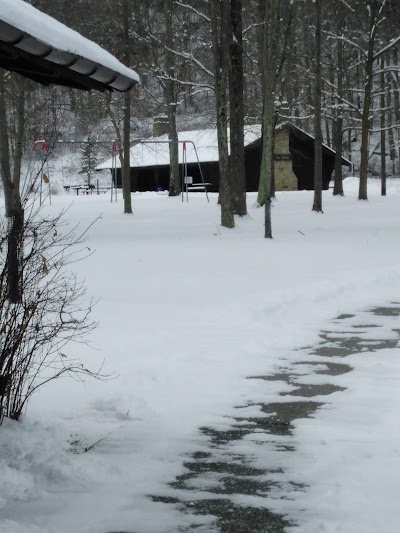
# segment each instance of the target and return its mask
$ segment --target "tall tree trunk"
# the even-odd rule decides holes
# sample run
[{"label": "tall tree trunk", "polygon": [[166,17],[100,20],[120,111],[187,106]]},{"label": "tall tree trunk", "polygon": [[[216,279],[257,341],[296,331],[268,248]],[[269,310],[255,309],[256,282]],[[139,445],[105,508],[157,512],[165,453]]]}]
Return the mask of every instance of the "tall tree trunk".
[{"label": "tall tree trunk", "polygon": [[[124,214],[132,214],[131,195],[130,168],[130,133],[131,111],[131,98],[130,93],[128,90],[124,95],[123,126],[123,158],[121,171],[122,175],[122,185],[124,205]],[[124,63],[129,66],[130,62],[130,50],[129,27],[131,10],[129,4],[130,0],[124,0],[123,5],[123,24],[124,46]]]},{"label": "tall tree trunk", "polygon": [[321,47],[321,0],[315,0],[316,19],[315,42],[315,83],[314,106],[314,111],[315,115],[314,120],[314,133],[315,137],[314,148],[314,200],[312,210],[318,212],[322,212],[322,141],[321,118],[321,104],[322,82]]},{"label": "tall tree trunk", "polygon": [[[341,38],[339,38],[336,43],[337,51],[337,66],[336,64],[337,77],[336,120],[334,126],[334,135],[335,163],[334,170],[335,174],[334,181],[333,195],[344,196],[343,185],[342,160],[343,150],[343,113],[342,109],[343,87],[343,74],[344,70],[343,47],[343,42]],[[337,8],[337,25],[336,30],[338,37],[341,37],[343,29],[343,7],[340,1]]]},{"label": "tall tree trunk", "polygon": [[176,63],[175,56],[172,50],[174,46],[173,17],[173,10],[174,0],[164,0],[164,15],[166,30],[166,52],[165,67],[167,78],[165,85],[165,93],[167,109],[169,141],[170,167],[169,196],[178,196],[181,192],[181,183],[179,173],[179,160],[178,137],[176,122],[176,107],[177,103],[176,86]]},{"label": "tall tree trunk", "polygon": [[219,152],[219,171],[220,175],[219,192],[221,207],[221,225],[232,229],[235,225],[233,212],[232,189],[229,160],[228,141],[228,81],[229,59],[229,0],[210,0],[209,4],[212,32],[212,44],[214,63],[214,76],[217,122],[218,148]]},{"label": "tall tree trunk", "polygon": [[[310,29],[310,21],[307,16],[301,16],[299,21],[301,26],[302,35],[302,39],[304,43],[304,50],[312,50],[312,45],[310,42],[310,37],[311,33]],[[304,53],[304,61],[306,72],[306,77],[312,77],[312,53]],[[306,97],[306,104],[312,108],[313,102],[313,98],[312,83],[306,83],[305,87]]]},{"label": "tall tree trunk", "polygon": [[7,266],[7,276],[8,298],[12,303],[18,303],[22,297],[21,278],[21,265],[23,245],[23,236],[24,214],[20,195],[19,184],[20,177],[18,175],[16,183],[13,179],[11,172],[11,163],[10,158],[9,143],[4,76],[4,72],[0,71],[0,168],[5,200],[5,213],[9,223],[8,232],[8,245],[6,262]]},{"label": "tall tree trunk", "polygon": [[263,22],[262,24],[258,24],[257,29],[258,65],[260,73],[261,90],[262,98],[262,102],[264,102],[265,83],[264,74],[264,57],[265,47],[264,40],[266,37],[265,33],[264,24],[266,18],[267,8],[267,2],[264,0],[258,0],[257,8],[257,12],[258,20]]},{"label": "tall tree trunk", "polygon": [[235,213],[241,216],[247,215],[246,194],[246,180],[245,161],[244,138],[244,90],[243,67],[243,49],[242,26],[242,0],[230,0],[230,10],[231,30],[232,40],[229,47],[230,55],[230,73],[229,84],[230,106],[230,164],[233,186],[233,200]]},{"label": "tall tree trunk", "polygon": [[[391,125],[388,130],[388,145],[390,157],[392,164],[392,172],[395,176],[396,172],[396,167],[395,162],[398,157],[397,147],[396,146],[392,124],[398,123],[396,119],[392,105],[392,91],[394,88],[389,74],[387,81],[388,81],[388,89],[386,95],[386,107],[387,111],[386,116],[386,123]],[[397,122],[393,122],[394,119]]]},{"label": "tall tree trunk", "polygon": [[359,194],[358,198],[361,200],[368,200],[367,189],[368,166],[369,152],[370,113],[372,94],[372,81],[373,61],[372,56],[367,59],[366,68],[366,78],[364,94],[364,100],[362,116],[361,146],[360,151],[360,167],[359,174],[360,172]]},{"label": "tall tree trunk", "polygon": [[26,120],[25,111],[25,80],[22,78],[18,80],[16,90],[17,94],[16,99],[16,123],[15,146],[13,158],[13,182],[18,190],[20,190],[20,184],[23,149],[23,142],[25,130],[25,118]]},{"label": "tall tree trunk", "polygon": [[380,89],[381,93],[380,100],[381,132],[380,131],[381,145],[381,170],[380,174],[381,180],[381,195],[386,197],[386,133],[385,129],[386,125],[386,116],[385,107],[386,103],[385,94],[385,72],[384,74],[385,62],[383,55],[381,61],[381,65],[380,82],[381,86]]},{"label": "tall tree trunk", "polygon": [[377,20],[379,9],[378,0],[371,0],[369,7],[369,35],[367,56],[364,67],[365,71],[364,86],[364,100],[362,114],[361,148],[360,151],[360,169],[359,196],[359,200],[368,200],[367,189],[368,168],[369,152],[370,115],[372,98],[373,80],[374,49],[375,43],[375,39],[377,28]]},{"label": "tall tree trunk", "polygon": [[[398,72],[395,72],[392,74],[394,79],[393,90],[394,114],[396,119],[396,123],[400,125],[400,81]],[[393,49],[393,64],[399,66],[400,64],[398,51],[395,46]],[[397,138],[398,142],[397,145],[398,147],[396,156],[397,155],[399,163],[398,171],[400,174],[400,131],[398,128]]]},{"label": "tall tree trunk", "polygon": [[275,114],[275,94],[277,78],[278,54],[278,45],[280,21],[281,16],[280,7],[280,0],[269,0],[266,9],[263,24],[264,34],[262,56],[263,77],[265,85],[264,90],[263,115],[262,127],[263,131],[262,142],[262,154],[259,189],[257,198],[260,205],[264,205],[265,238],[272,238],[272,230],[271,207],[274,154]]}]

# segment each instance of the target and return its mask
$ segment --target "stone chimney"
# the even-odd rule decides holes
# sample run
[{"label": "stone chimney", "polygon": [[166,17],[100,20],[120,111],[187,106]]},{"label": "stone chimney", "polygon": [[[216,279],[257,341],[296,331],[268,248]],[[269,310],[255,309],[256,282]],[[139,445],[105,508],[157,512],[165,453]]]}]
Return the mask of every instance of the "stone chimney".
[{"label": "stone chimney", "polygon": [[168,133],[169,126],[168,117],[165,115],[159,115],[153,118],[153,136],[156,137],[163,135]]}]

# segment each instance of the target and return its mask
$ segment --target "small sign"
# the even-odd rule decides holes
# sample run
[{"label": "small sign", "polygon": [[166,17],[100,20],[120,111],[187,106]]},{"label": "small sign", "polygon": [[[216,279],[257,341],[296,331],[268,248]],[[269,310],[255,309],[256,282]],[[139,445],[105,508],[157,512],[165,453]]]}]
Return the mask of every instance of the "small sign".
[{"label": "small sign", "polygon": [[190,185],[194,184],[193,183],[193,177],[191,176],[186,176],[185,179],[185,184]]},{"label": "small sign", "polygon": [[274,156],[274,160],[277,161],[291,161],[291,157],[290,154],[275,154]]}]

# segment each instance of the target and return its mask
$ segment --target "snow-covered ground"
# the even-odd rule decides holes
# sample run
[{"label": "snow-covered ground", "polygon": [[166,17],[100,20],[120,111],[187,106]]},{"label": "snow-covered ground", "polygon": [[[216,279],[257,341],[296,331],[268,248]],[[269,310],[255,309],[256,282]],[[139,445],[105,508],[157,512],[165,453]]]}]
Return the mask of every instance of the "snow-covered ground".
[{"label": "snow-covered ground", "polygon": [[[400,299],[400,263],[399,230],[400,180],[389,181],[387,198],[379,197],[379,183],[369,182],[369,202],[357,202],[357,179],[347,178],[343,199],[324,192],[324,215],[311,212],[312,192],[279,192],[273,210],[273,241],[263,239],[263,210],[255,206],[255,195],[248,195],[249,216],[238,220],[235,230],[221,229],[215,195],[208,205],[203,194],[192,194],[188,203],[156,193],[133,195],[134,216],[122,215],[122,201],[110,204],[109,195],[57,195],[45,210],[54,213],[73,202],[67,217],[86,226],[102,212],[102,218],[91,228],[89,246],[97,251],[88,259],[75,265],[77,273],[86,279],[89,294],[100,299],[93,313],[100,325],[91,338],[92,348],[82,347],[74,353],[93,369],[104,362],[104,370],[114,374],[113,380],[80,383],[65,379],[50,384],[36,395],[21,423],[6,421],[0,430],[0,529],[1,533],[104,533],[123,530],[139,533],[174,533],[194,520],[170,506],[152,501],[147,495],[172,492],[166,484],[183,471],[184,454],[196,449],[200,425],[222,426],[235,405],[262,398],[266,384],[245,377],[273,372],[296,358],[294,349],[317,341],[319,331],[342,313],[359,313],[367,308]],[[334,380],[347,390],[330,395],[328,408],[320,410],[313,419],[297,421],[295,435],[298,451],[290,455],[287,474],[310,487],[275,503],[275,508],[300,524],[291,531],[305,533],[376,533],[378,528],[386,533],[397,533],[400,448],[398,413],[400,409],[400,355],[398,348],[345,359],[355,370]],[[71,449],[88,447],[101,439],[88,453],[71,453]]]}]

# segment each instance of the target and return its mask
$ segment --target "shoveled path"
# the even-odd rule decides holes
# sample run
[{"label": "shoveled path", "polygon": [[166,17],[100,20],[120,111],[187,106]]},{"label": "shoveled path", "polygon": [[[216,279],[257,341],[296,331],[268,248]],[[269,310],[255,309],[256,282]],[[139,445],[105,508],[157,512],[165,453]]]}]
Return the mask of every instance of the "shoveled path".
[{"label": "shoveled path", "polygon": [[[236,416],[228,420],[228,426],[223,430],[210,427],[201,428],[205,443],[198,451],[188,456],[185,463],[186,473],[178,477],[169,484],[176,496],[150,495],[154,501],[170,504],[193,517],[193,525],[178,531],[186,533],[283,533],[286,526],[293,525],[286,517],[272,512],[268,508],[267,498],[287,498],[297,490],[304,490],[302,486],[290,482],[284,472],[285,454],[297,453],[292,440],[294,420],[312,417],[323,403],[323,397],[344,389],[329,383],[314,385],[301,383],[301,377],[312,373],[329,376],[337,376],[353,370],[345,361],[345,357],[354,354],[358,354],[396,347],[400,338],[400,330],[395,330],[397,338],[388,339],[380,338],[376,317],[387,317],[400,316],[400,302],[393,302],[390,306],[373,308],[368,312],[366,324],[352,324],[353,315],[341,315],[334,320],[334,329],[320,332],[320,340],[316,345],[299,350],[299,360],[280,373],[267,376],[251,376],[247,379],[264,380],[267,394],[272,380],[281,383],[284,390],[290,384],[290,392],[280,392],[275,403],[255,403],[236,407]],[[257,407],[259,414],[255,416],[248,416],[248,408]]]}]

